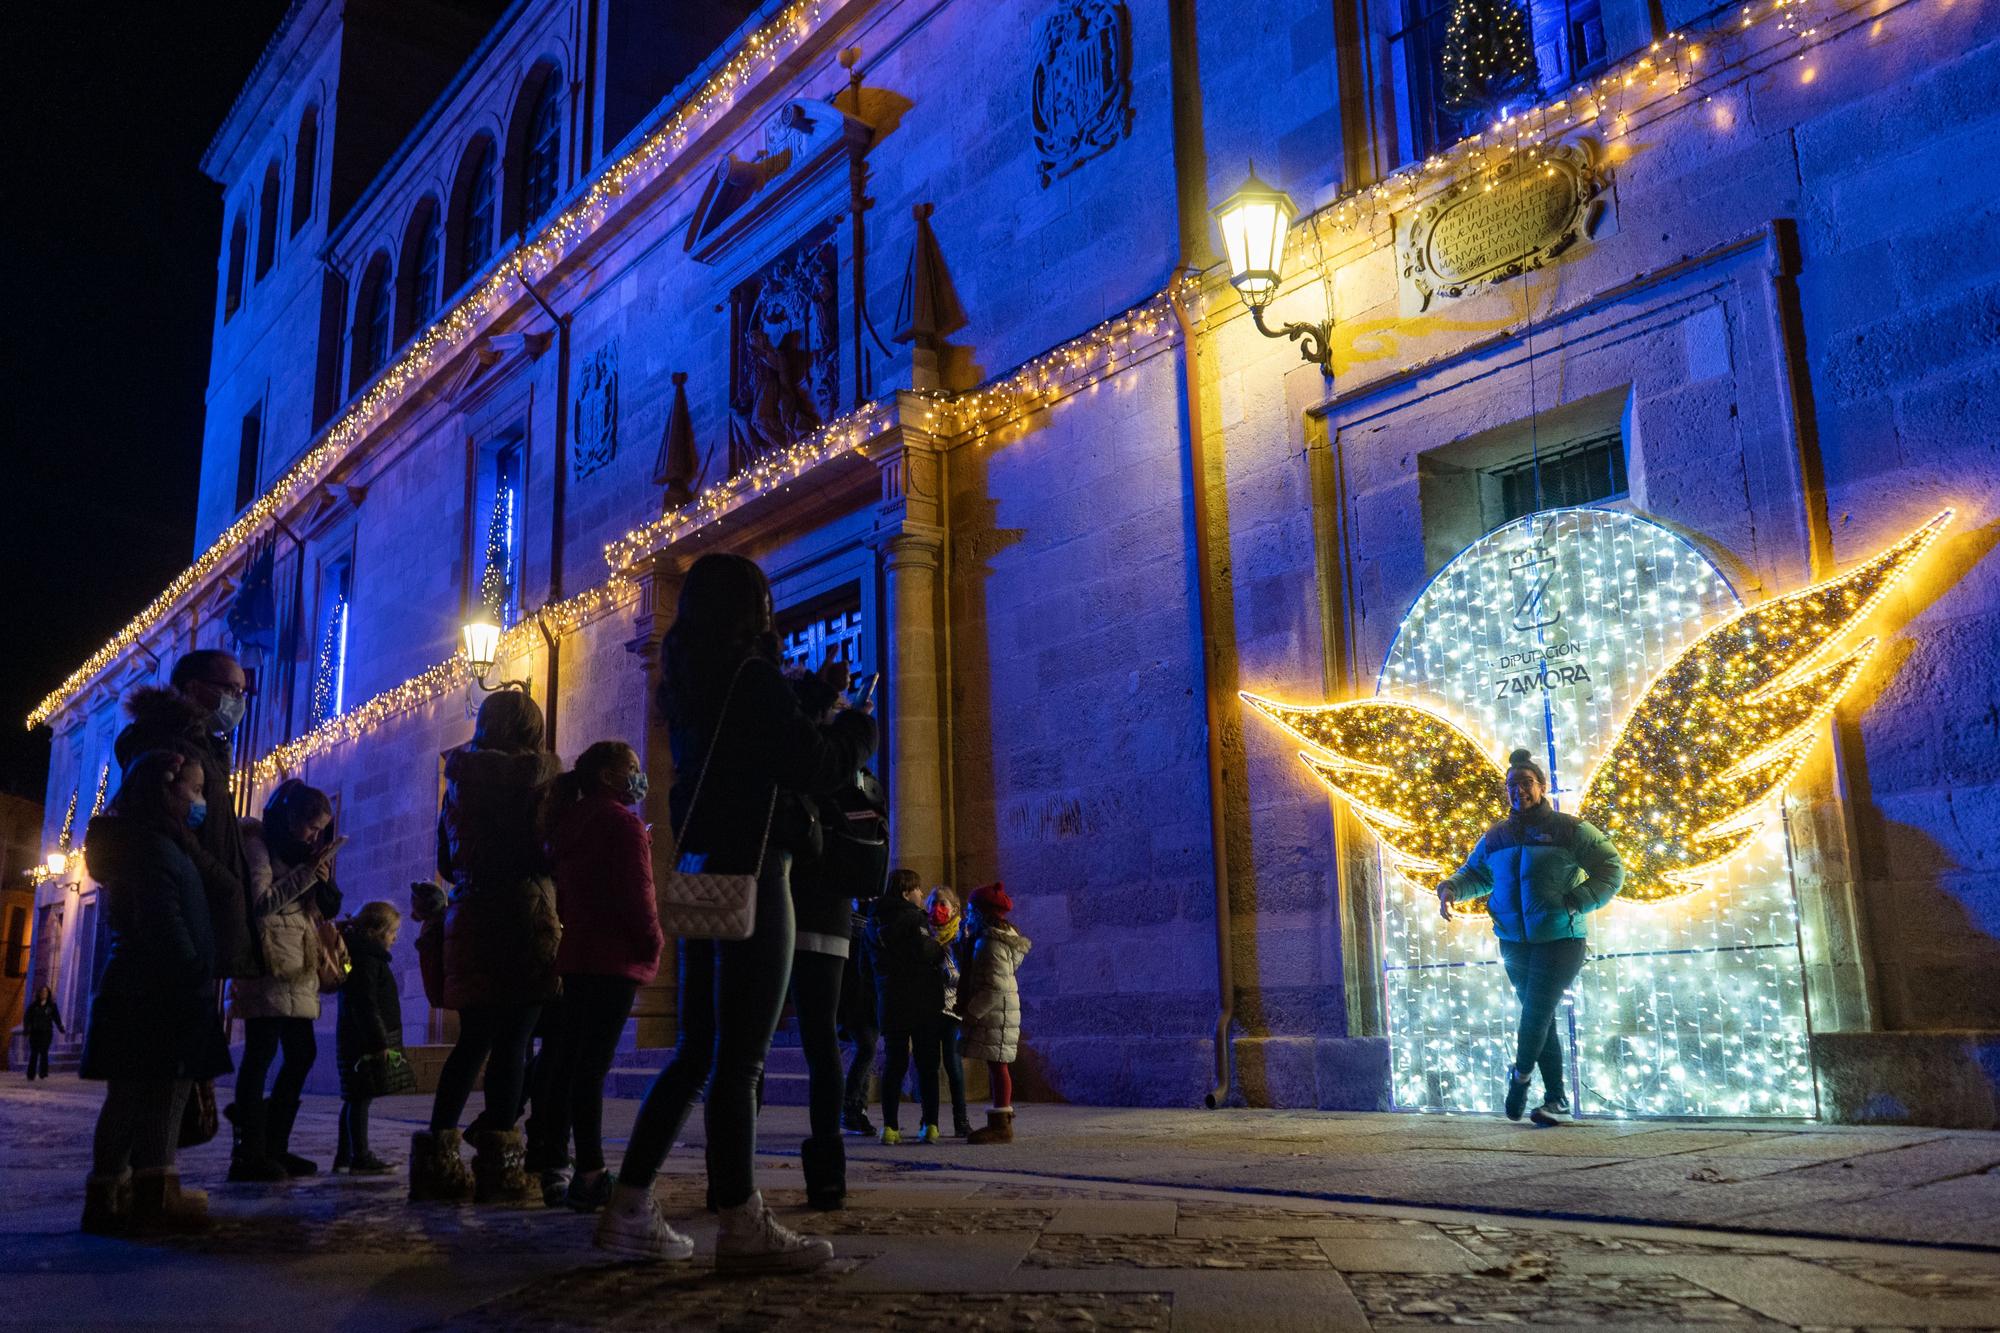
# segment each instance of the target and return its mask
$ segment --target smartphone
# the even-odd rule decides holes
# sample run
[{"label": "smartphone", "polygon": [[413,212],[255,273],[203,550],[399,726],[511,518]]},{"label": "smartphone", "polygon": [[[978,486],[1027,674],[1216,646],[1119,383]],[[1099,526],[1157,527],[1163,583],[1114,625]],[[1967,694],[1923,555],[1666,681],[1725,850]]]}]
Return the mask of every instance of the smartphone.
[{"label": "smartphone", "polygon": [[865,705],[871,701],[880,677],[880,672],[873,672],[856,681],[854,687],[854,701],[857,706]]},{"label": "smartphone", "polygon": [[318,852],[318,857],[323,858],[331,857],[351,840],[346,834],[334,838],[323,848]]}]

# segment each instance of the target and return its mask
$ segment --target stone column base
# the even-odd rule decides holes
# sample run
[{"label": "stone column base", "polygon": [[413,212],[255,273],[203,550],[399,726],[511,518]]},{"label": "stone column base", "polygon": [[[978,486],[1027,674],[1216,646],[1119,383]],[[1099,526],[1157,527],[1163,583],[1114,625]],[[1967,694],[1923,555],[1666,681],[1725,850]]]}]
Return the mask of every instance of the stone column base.
[{"label": "stone column base", "polygon": [[1818,1076],[1821,1118],[1836,1123],[1910,1125],[1945,1128],[2000,1129],[2000,1030],[1963,1030],[1939,1032],[1887,1032],[1813,1033],[1811,1056]]}]

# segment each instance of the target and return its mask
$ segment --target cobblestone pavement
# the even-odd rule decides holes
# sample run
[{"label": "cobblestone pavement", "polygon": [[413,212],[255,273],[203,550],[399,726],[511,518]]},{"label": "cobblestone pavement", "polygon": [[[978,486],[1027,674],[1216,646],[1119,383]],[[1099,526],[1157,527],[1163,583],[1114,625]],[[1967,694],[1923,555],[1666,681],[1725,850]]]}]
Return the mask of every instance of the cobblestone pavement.
[{"label": "cobblestone pavement", "polygon": [[[1300,1197],[1312,1174],[1296,1168],[1288,1191],[1119,1181],[1127,1142],[1152,1134],[1154,1113],[1022,1111],[1023,1137],[1011,1150],[891,1149],[850,1141],[850,1207],[834,1214],[804,1212],[797,1170],[798,1114],[783,1107],[767,1112],[761,1174],[767,1197],[795,1225],[833,1240],[836,1261],[813,1275],[723,1278],[701,1258],[713,1249],[697,1151],[677,1151],[659,1185],[661,1202],[698,1243],[692,1264],[610,1262],[589,1248],[590,1219],[540,1207],[407,1206],[400,1178],[313,1177],[284,1186],[224,1185],[225,1144],[185,1154],[188,1181],[210,1188],[216,1227],[198,1238],[145,1242],[85,1238],[74,1229],[97,1090],[64,1081],[30,1089],[8,1080],[0,1098],[0,1322],[49,1329],[138,1325],[193,1328],[558,1330],[579,1328],[969,1330],[1413,1329],[1533,1325],[1542,1328],[2000,1329],[2000,1247],[1987,1217],[1986,1248],[1832,1240],[1724,1229],[1594,1222]],[[1274,1155],[1259,1113],[1225,1113],[1191,1120],[1188,1145],[1151,1144],[1149,1174],[1199,1161],[1253,1166]],[[1401,1120],[1324,1117],[1321,1134],[1341,1139],[1409,1133],[1434,1141],[1440,1170],[1453,1166],[1469,1133]],[[403,1098],[379,1108],[377,1150],[400,1160],[421,1102]],[[331,1140],[334,1102],[314,1098],[302,1116],[294,1147],[323,1154]],[[1051,1159],[1078,1160],[1076,1125],[1109,1126],[1113,1136],[1101,1159],[1065,1175]],[[1934,1136],[1939,1161],[1978,1160],[1980,1136]],[[1714,1153],[1713,1131],[1673,1128],[1688,1152]],[[1870,1216],[1867,1200],[1826,1207],[1859,1228]],[[1231,1116],[1248,1132],[1234,1159],[1222,1151]],[[1311,1120],[1281,1121],[1282,1136],[1304,1142]],[[630,1105],[610,1108],[613,1134],[630,1125]],[[1663,1153],[1636,1150],[1615,1162],[1656,1163]],[[1025,1130],[1036,1123],[1051,1132],[1050,1152]],[[1628,1198],[1633,1213],[1673,1193]],[[1888,1210],[1891,1236],[1908,1210]]]}]

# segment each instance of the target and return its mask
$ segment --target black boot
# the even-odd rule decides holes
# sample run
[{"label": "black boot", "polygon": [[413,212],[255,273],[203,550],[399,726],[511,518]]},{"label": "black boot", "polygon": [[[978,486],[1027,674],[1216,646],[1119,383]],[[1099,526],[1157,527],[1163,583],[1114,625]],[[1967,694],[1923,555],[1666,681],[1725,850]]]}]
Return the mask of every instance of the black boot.
[{"label": "black boot", "polygon": [[232,1125],[232,1154],[227,1179],[232,1182],[274,1183],[290,1178],[283,1165],[272,1159],[267,1150],[267,1103],[261,1099],[246,1100],[240,1096],[225,1112]]},{"label": "black boot", "polygon": [[319,1171],[317,1164],[290,1151],[290,1140],[294,1123],[300,1108],[300,1101],[295,1098],[282,1102],[272,1100],[265,1103],[268,1118],[266,1131],[268,1156],[279,1165],[287,1177],[300,1177],[314,1175]]},{"label": "black boot", "polygon": [[837,1136],[824,1142],[816,1138],[808,1138],[801,1143],[801,1163],[805,1180],[808,1207],[820,1211],[842,1210],[846,1193],[844,1145]]}]

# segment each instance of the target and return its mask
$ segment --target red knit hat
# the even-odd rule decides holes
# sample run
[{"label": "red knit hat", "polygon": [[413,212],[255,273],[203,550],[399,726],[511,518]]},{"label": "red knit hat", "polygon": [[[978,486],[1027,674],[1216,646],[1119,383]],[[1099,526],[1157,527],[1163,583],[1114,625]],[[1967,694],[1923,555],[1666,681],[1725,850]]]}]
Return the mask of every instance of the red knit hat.
[{"label": "red knit hat", "polygon": [[986,914],[1003,917],[1011,913],[1013,906],[1012,900],[1005,889],[1003,883],[997,881],[975,889],[970,896],[970,902]]}]

